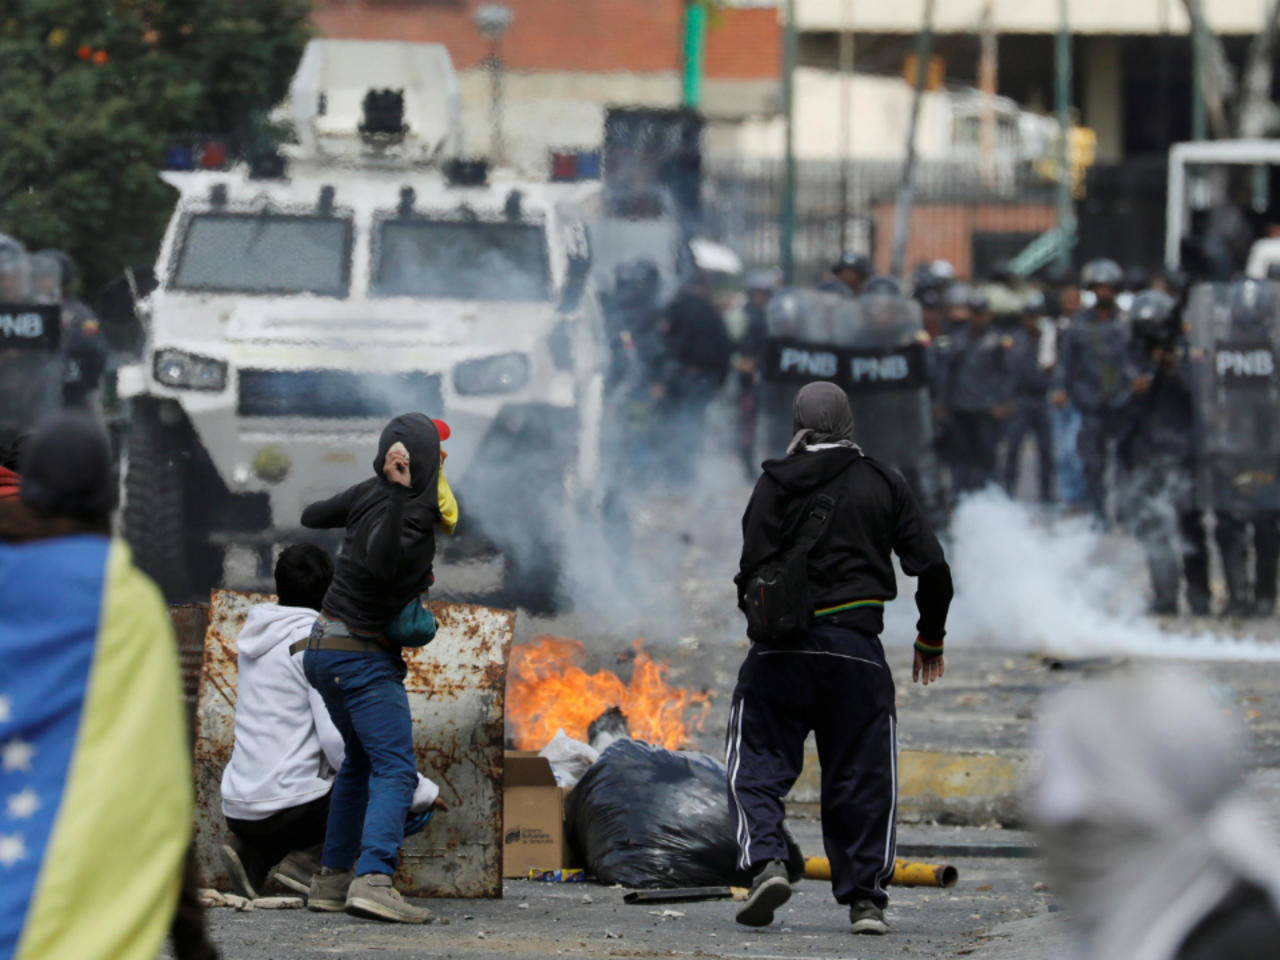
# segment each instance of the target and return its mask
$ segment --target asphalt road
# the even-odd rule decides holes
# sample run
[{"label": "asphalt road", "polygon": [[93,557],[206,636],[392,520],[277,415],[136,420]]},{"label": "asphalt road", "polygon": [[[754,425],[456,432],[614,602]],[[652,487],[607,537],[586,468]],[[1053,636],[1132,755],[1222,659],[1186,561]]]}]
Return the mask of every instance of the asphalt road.
[{"label": "asphalt road", "polygon": [[[553,956],[602,957],[697,957],[739,960],[984,956],[1019,957],[1017,953],[988,953],[996,949],[1040,948],[1043,952],[1021,954],[1026,958],[1052,955],[1048,945],[1061,935],[1051,911],[1052,894],[1042,888],[1040,863],[1033,859],[956,859],[961,878],[956,889],[894,888],[888,917],[893,929],[887,938],[852,937],[844,910],[834,903],[825,882],[803,881],[772,927],[759,930],[740,927],[733,920],[735,904],[724,902],[659,905],[626,905],[623,890],[588,884],[558,885],[508,880],[502,901],[425,900],[437,919],[426,927],[407,927],[297,910],[239,912],[223,908],[208,912],[211,934],[225,957],[249,960],[297,960],[328,955],[384,957],[391,960],[428,957],[521,960],[541,960]],[[975,835],[936,827],[907,830],[903,842],[953,842]],[[794,829],[805,850],[821,848],[818,824],[801,822]],[[1038,917],[1030,937],[1006,925]]]}]

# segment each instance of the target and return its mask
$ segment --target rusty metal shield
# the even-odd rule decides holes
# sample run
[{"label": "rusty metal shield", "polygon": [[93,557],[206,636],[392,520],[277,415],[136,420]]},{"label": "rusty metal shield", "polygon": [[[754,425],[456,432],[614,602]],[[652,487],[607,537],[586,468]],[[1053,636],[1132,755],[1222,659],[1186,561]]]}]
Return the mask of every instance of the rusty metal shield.
[{"label": "rusty metal shield", "polygon": [[[513,612],[459,604],[432,603],[439,630],[434,641],[425,648],[404,650],[408,671],[405,682],[413,723],[414,746],[418,769],[441,786],[441,796],[452,809],[434,817],[425,831],[406,839],[395,884],[408,895],[459,898],[496,898],[502,895],[502,794],[506,673],[515,620]],[[227,838],[219,785],[234,744],[234,712],[237,694],[237,637],[251,605],[273,599],[264,595],[221,590],[212,593],[195,720],[196,840],[199,863],[205,883],[225,890],[229,886],[218,850]]]}]

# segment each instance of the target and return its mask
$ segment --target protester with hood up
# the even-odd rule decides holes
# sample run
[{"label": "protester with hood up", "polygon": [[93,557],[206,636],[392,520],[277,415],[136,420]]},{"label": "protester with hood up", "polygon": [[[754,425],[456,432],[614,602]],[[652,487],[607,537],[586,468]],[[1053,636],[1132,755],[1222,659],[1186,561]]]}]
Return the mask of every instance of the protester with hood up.
[{"label": "protester with hood up", "polygon": [[1140,670],[1070,687],[1045,710],[1036,739],[1038,767],[1030,800],[1052,886],[1068,907],[1078,956],[1098,960],[1217,960],[1221,958],[1274,956],[1280,937],[1280,850],[1267,827],[1270,812],[1246,796],[1247,765],[1243,732],[1203,684],[1181,670],[1143,666]]},{"label": "protester with hood up", "polygon": [[807,538],[813,545],[802,561],[813,611],[807,627],[779,642],[754,642],[741,669],[733,698],[727,741],[730,805],[739,844],[739,867],[755,875],[749,898],[737,914],[738,923],[765,926],[791,894],[787,870],[783,799],[802,770],[804,739],[814,731],[822,759],[822,825],[836,900],[849,908],[853,933],[885,933],[886,884],[894,869],[896,792],[895,686],[880,643],[884,606],[898,593],[891,554],[897,553],[904,572],[919,579],[916,601],[920,614],[912,679],[928,683],[942,677],[945,624],[952,594],[951,574],[942,550],[902,475],[864,455],[854,440],[854,423],[846,393],[831,383],[812,383],[800,390],[794,405],[794,435],[786,458],[766,462],[743,519],[744,543],[737,583],[740,606],[748,610],[747,590],[760,569]]},{"label": "protester with hood up", "polygon": [[439,503],[440,441],[436,425],[426,415],[414,413],[394,418],[382,432],[374,465],[375,476],[331,498],[306,507],[301,522],[309,528],[346,528],[344,545],[320,615],[307,642],[303,665],[306,678],[320,693],[345,745],[345,756],[331,798],[321,870],[311,885],[308,902],[312,910],[350,913],[390,921],[424,923],[431,913],[404,901],[391,884],[417,779],[408,702],[403,683],[406,667],[393,633],[412,632],[416,646],[428,641],[435,629],[421,599],[432,584],[436,526],[442,519]]},{"label": "protester with hood up", "polygon": [[[305,679],[301,656],[290,652],[293,644],[305,640],[311,632],[333,575],[333,563],[326,551],[312,544],[298,544],[283,550],[274,569],[278,602],[253,605],[237,638],[238,672],[234,748],[221,782],[222,809],[232,835],[221,851],[236,893],[254,900],[269,879],[305,896],[319,869],[333,781],[344,760],[344,745],[319,693]],[[438,800],[439,788],[419,774],[410,814],[430,809]]]},{"label": "protester with hood up", "polygon": [[178,913],[193,817],[192,781],[176,646],[169,615],[159,591],[132,563],[127,545],[110,537],[116,487],[106,432],[82,414],[59,413],[40,423],[21,452],[21,501],[0,513],[0,751],[0,794],[7,798],[6,820],[0,835],[0,956],[37,960],[153,960],[172,927],[178,959],[216,956],[205,938],[193,884]]}]

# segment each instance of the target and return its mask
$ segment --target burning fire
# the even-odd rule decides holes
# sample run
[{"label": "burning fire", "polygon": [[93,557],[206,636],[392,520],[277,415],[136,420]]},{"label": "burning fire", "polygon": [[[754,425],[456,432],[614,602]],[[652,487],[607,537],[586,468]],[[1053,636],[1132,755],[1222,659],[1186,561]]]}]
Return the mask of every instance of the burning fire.
[{"label": "burning fire", "polygon": [[516,749],[541,750],[562,727],[568,736],[586,742],[589,725],[609,708],[619,707],[627,717],[632,737],[674,750],[687,746],[693,730],[700,730],[710,710],[710,694],[670,685],[665,679],[670,666],[654,661],[644,650],[640,639],[634,643],[635,659],[630,684],[626,684],[614,673],[604,669],[590,675],[578,666],[585,648],[575,640],[542,635],[513,649],[507,701],[507,717]]}]

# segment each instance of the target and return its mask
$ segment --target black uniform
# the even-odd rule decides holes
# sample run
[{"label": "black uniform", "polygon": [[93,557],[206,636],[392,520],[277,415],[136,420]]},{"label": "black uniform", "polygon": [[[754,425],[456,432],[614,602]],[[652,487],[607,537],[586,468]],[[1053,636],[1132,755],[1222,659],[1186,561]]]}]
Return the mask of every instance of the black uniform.
[{"label": "black uniform", "polygon": [[837,446],[766,462],[743,519],[744,545],[737,582],[740,592],[754,570],[790,541],[818,495],[825,492],[839,501],[827,531],[809,555],[808,573],[816,617],[805,639],[785,645],[754,645],[742,666],[733,700],[727,744],[730,803],[743,869],[786,856],[783,799],[802,770],[804,739],[814,731],[822,770],[822,826],[837,901],[870,900],[882,908],[887,901],[885,886],[893,872],[895,847],[896,757],[894,685],[880,642],[884,604],[897,593],[891,552],[897,552],[906,574],[918,577],[919,632],[924,643],[940,650],[952,591],[950,570],[914,496],[901,476],[849,446]]}]

